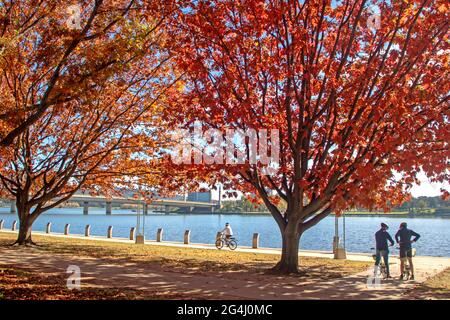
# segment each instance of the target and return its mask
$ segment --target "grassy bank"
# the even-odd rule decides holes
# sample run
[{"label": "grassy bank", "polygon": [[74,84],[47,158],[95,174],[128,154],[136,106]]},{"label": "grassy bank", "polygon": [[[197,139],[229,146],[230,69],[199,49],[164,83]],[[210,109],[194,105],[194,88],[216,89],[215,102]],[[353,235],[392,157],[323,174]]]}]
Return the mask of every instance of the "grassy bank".
[{"label": "grassy bank", "polygon": [[201,299],[202,297],[193,294],[171,293],[163,293],[155,289],[153,292],[124,288],[107,288],[83,287],[82,290],[71,290],[67,289],[67,274],[48,274],[31,272],[16,266],[0,266],[0,301],[3,300],[136,300],[145,299],[160,300],[177,299],[190,300]]},{"label": "grassy bank", "polygon": [[450,268],[448,268],[440,273],[432,277],[423,283],[417,286],[413,289],[407,292],[407,297],[415,299],[443,299],[450,300]]},{"label": "grassy bank", "polygon": [[[84,256],[116,260],[125,260],[133,262],[157,264],[170,270],[177,269],[182,272],[186,271],[207,272],[249,271],[254,272],[264,272],[275,264],[279,259],[279,255],[241,252],[234,252],[226,250],[217,250],[190,248],[186,248],[152,245],[142,245],[70,238],[48,237],[35,234],[32,239],[40,245],[34,249],[45,253]],[[300,266],[309,272],[313,276],[317,274],[323,277],[338,277],[359,272],[367,269],[370,264],[365,262],[350,261],[308,257],[300,257]],[[0,245],[7,245],[15,240],[16,234],[0,233]]]},{"label": "grassy bank", "polygon": [[[135,266],[147,270],[159,270],[172,273],[182,274],[188,277],[193,275],[227,279],[231,278],[260,279],[269,277],[270,281],[280,281],[279,276],[266,273],[279,259],[278,255],[213,250],[190,248],[182,248],[153,245],[141,245],[69,238],[49,237],[38,235],[33,236],[34,241],[38,243],[38,247],[9,247],[15,238],[15,234],[0,232],[0,246],[7,247],[5,252],[18,250],[22,254],[32,253],[41,257],[67,257],[68,262],[77,257],[98,258],[107,263],[125,265],[131,263]],[[66,274],[57,273],[53,274],[44,273],[39,269],[30,270],[34,266],[20,265],[2,265],[0,257],[0,299],[153,299],[213,299],[218,298],[208,294],[188,295],[175,289],[161,293],[156,287],[154,292],[120,288],[114,283],[111,288],[98,288],[95,284],[83,282],[83,287],[81,291],[77,292],[70,291],[65,288]],[[291,278],[294,282],[317,283],[324,282],[360,272],[368,268],[371,263],[328,259],[324,258],[301,257],[300,262],[302,274],[284,278]]]}]

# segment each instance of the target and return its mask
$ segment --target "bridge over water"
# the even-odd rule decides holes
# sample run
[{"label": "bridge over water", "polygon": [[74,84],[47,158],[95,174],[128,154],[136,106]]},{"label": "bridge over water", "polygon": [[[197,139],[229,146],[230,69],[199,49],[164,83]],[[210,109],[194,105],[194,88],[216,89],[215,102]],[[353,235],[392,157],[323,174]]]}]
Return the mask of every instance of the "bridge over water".
[{"label": "bridge over water", "polygon": [[[137,199],[133,197],[117,197],[95,196],[80,194],[76,194],[66,202],[72,202],[79,203],[83,208],[83,215],[89,215],[89,207],[95,204],[105,204],[105,211],[106,215],[111,215],[113,206],[119,204],[131,204],[141,206],[143,214],[148,214],[149,208],[150,207],[158,208],[155,211],[170,213],[174,207],[182,210],[181,211],[185,213],[196,212],[213,212],[220,205],[216,202],[211,200],[209,202],[199,201],[195,201],[171,199],[153,199],[147,202],[142,199]],[[16,209],[15,202],[10,200],[2,200],[11,202],[11,213],[16,213]]]}]

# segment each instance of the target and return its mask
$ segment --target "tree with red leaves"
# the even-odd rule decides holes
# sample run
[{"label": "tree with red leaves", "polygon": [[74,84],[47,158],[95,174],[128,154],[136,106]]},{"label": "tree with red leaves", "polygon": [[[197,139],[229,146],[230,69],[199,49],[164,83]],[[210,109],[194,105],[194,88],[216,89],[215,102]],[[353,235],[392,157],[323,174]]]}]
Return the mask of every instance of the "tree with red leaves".
[{"label": "tree with red leaves", "polygon": [[[275,174],[265,175],[258,164],[249,163],[238,165],[221,164],[197,166],[199,174],[209,175],[221,172],[240,190],[257,194],[271,212],[282,234],[282,256],[274,271],[282,273],[298,273],[298,252],[301,235],[333,212],[338,213],[354,206],[388,209],[408,197],[408,191],[421,169],[434,181],[448,180],[448,168],[450,132],[448,127],[450,80],[448,67],[449,47],[449,3],[444,0],[373,1],[359,0],[328,1],[324,0],[294,1],[233,0],[180,2],[180,13],[172,26],[173,50],[178,56],[178,67],[184,75],[185,86],[182,99],[174,101],[183,116],[177,120],[188,124],[197,119],[207,128],[226,129],[279,129],[280,162]],[[287,210],[280,210],[275,199],[283,199],[287,205]]]}]

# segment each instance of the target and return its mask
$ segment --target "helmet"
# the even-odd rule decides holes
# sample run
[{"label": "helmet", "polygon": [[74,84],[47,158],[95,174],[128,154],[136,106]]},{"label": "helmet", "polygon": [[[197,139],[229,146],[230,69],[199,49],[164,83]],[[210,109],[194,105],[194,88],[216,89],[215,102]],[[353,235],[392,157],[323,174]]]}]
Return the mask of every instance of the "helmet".
[{"label": "helmet", "polygon": [[230,224],[228,222],[224,225],[229,226]]},{"label": "helmet", "polygon": [[400,225],[400,228],[407,228],[407,223],[406,222],[402,222]]},{"label": "helmet", "polygon": [[387,229],[389,228],[387,224],[383,223],[381,223],[381,227]]}]

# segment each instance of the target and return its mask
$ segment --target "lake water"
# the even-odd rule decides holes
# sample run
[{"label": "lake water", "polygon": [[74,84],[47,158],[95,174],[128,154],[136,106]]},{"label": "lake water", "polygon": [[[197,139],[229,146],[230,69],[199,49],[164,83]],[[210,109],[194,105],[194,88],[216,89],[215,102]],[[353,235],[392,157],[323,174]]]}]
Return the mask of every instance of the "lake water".
[{"label": "lake water", "polygon": [[[252,234],[256,232],[260,233],[260,247],[266,247],[277,248],[281,247],[281,239],[279,229],[271,216],[259,215],[182,214],[177,215],[148,214],[145,218],[145,236],[147,240],[155,240],[158,227],[164,229],[163,240],[172,241],[183,241],[183,234],[186,229],[191,230],[191,243],[214,243],[216,232],[221,230],[226,222],[230,223],[240,245],[251,246]],[[390,232],[393,238],[400,223],[406,221],[409,227],[420,234],[421,238],[415,246],[419,255],[442,256],[450,257],[450,218],[421,218],[375,217],[350,217],[346,216],[346,247],[348,252],[371,252],[370,248],[374,246],[374,234],[378,229],[381,222],[387,223],[390,227]],[[82,208],[52,209],[38,218],[33,227],[37,231],[44,231],[47,223],[52,221],[52,232],[63,233],[65,223],[70,223],[70,234],[84,234],[85,225],[91,224],[91,235],[106,236],[108,226],[113,225],[113,237],[128,237],[130,228],[136,226],[136,214],[128,210],[113,209],[113,215],[105,216],[105,209],[97,208],[91,208],[87,216],[82,215]],[[334,233],[334,217],[327,217],[314,227],[304,233],[300,243],[301,249],[310,250],[332,250],[332,241]],[[5,220],[5,228],[10,229],[13,221],[18,217],[9,213],[10,208],[0,208],[0,219]],[[394,246],[393,253],[398,253]]]}]

